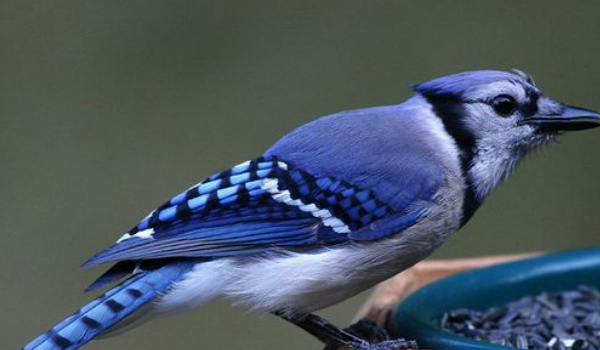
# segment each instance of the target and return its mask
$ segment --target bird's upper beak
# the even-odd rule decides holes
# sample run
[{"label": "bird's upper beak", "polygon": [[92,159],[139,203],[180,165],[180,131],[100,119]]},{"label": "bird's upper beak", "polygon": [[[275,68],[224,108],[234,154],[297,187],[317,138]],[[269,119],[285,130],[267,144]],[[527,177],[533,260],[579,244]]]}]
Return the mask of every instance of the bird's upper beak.
[{"label": "bird's upper beak", "polygon": [[534,126],[540,131],[545,132],[574,131],[594,128],[600,126],[600,114],[594,111],[582,108],[564,105],[561,113],[550,115],[539,115],[522,120],[522,124],[526,124]]}]

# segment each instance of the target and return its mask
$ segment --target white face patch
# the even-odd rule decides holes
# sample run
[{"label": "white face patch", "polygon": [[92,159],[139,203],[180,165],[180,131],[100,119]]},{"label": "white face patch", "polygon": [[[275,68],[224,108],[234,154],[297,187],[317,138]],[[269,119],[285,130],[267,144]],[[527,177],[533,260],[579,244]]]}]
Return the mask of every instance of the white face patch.
[{"label": "white face patch", "polygon": [[[480,86],[467,92],[464,97],[467,102],[463,106],[463,113],[461,117],[462,127],[472,134],[475,144],[469,166],[468,173],[473,189],[478,200],[482,201],[497,187],[500,182],[511,174],[524,155],[550,140],[547,135],[537,134],[530,126],[518,124],[525,117],[523,109],[519,108],[507,115],[502,115],[495,111],[491,103],[494,98],[501,95],[508,95],[515,99],[520,107],[534,102],[527,93],[537,89],[514,80],[503,80]],[[537,103],[543,102],[545,98],[540,98]]]},{"label": "white face patch", "polygon": [[[320,219],[325,226],[330,227],[337,233],[350,233],[351,231],[348,226],[343,223],[340,219],[335,217],[329,210],[319,208],[315,203],[306,203],[299,199],[293,199],[290,192],[287,190],[280,190],[278,187],[278,179],[270,178],[262,180],[262,188],[271,194],[273,199],[284,204],[297,207],[302,211],[310,213],[315,217]],[[283,168],[287,170],[287,165]]]}]

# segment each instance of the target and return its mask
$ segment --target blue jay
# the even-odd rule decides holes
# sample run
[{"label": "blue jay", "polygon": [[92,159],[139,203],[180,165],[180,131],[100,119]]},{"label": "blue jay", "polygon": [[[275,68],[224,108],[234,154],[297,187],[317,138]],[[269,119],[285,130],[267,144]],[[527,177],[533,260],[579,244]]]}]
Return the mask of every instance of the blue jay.
[{"label": "blue jay", "polygon": [[297,325],[328,345],[346,345],[358,350],[416,347],[416,343],[400,339],[371,342],[349,331],[338,328],[312,313],[348,298],[402,271],[428,256],[467,221],[498,184],[511,173],[521,158],[530,151],[553,140],[563,131],[588,129],[600,125],[600,113],[559,103],[543,95],[531,78],[519,71],[471,71],[443,77],[413,86],[416,95],[401,104],[342,112],[321,118],[298,128],[282,138],[261,156],[214,175],[174,197],[159,207],[110,247],[84,263],[85,267],[108,263],[115,264],[87,288],[93,290],[121,282],[25,346],[23,350],[74,350],[96,337],[119,333],[154,317],[201,306],[219,296],[258,312],[275,314]]}]

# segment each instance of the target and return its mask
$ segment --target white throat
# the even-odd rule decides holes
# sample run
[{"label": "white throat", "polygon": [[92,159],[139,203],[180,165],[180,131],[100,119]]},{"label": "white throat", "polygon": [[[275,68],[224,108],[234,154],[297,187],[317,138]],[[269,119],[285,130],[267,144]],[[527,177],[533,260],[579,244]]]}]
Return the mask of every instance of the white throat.
[{"label": "white throat", "polygon": [[514,170],[517,164],[522,157],[521,152],[516,152],[506,148],[498,148],[491,145],[480,144],[477,153],[474,157],[468,173],[475,195],[479,201],[483,201],[497,186],[500,182],[508,177]]}]

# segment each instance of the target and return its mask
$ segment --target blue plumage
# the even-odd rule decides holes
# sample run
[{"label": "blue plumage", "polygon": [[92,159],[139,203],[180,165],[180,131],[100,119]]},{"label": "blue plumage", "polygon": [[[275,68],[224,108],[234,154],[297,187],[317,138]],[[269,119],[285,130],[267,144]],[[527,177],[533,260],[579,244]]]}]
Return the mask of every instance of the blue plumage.
[{"label": "blue plumage", "polygon": [[[215,298],[226,297],[258,311],[275,313],[311,332],[328,344],[349,346],[359,350],[370,350],[367,342],[310,314],[354,295],[424,259],[445,241],[447,237],[465,223],[501,180],[509,174],[524,154],[554,138],[559,131],[584,129],[599,125],[600,114],[564,105],[543,96],[530,78],[519,72],[475,71],[436,79],[413,87],[417,95],[402,104],[343,112],[322,118],[296,129],[277,142],[260,157],[216,174],[165,202],[114,244],[85,263],[89,266],[110,262],[116,263],[87,288],[92,291],[131,276],[28,345],[23,350],[74,350],[98,335],[122,326],[120,322],[145,305],[149,315],[169,313],[204,304]],[[376,345],[381,350],[406,348],[407,342],[391,341]]]},{"label": "blue plumage", "polygon": [[180,279],[182,275],[189,271],[194,265],[194,261],[182,261],[163,266],[157,269],[138,273],[123,283],[100,296],[70,316],[47,332],[41,335],[22,349],[25,350],[69,350],[76,349],[104,332],[152,300],[158,295],[163,292],[174,282]]},{"label": "blue plumage", "polygon": [[489,85],[499,82],[506,82],[512,84],[516,87],[523,89],[529,93],[542,94],[535,85],[532,78],[521,71],[514,70],[513,73],[501,71],[489,70],[476,71],[477,75],[472,72],[465,72],[456,74],[449,76],[445,76],[420,84],[416,84],[412,86],[414,90],[427,97],[444,98],[464,102],[470,102],[469,93],[474,91],[482,86]]},{"label": "blue plumage", "polygon": [[[87,261],[84,267],[109,262],[180,257],[203,257],[208,258],[254,254],[258,252],[290,250],[295,251],[318,250],[325,246],[340,244],[351,240],[347,234],[325,225],[322,219],[313,215],[304,207],[314,205],[314,211],[325,210],[350,232],[367,226],[392,212],[392,208],[378,199],[373,191],[362,189],[346,181],[330,176],[319,178],[286,162],[283,157],[264,156],[210,177],[205,181],[176,196],[156,210],[129,233],[129,238],[121,241]],[[289,201],[301,201],[303,205],[294,205],[276,200],[264,186],[264,180],[277,180],[277,191],[289,191]],[[430,200],[435,192],[425,183],[405,199],[414,202],[416,197],[424,201]],[[405,210],[408,206],[404,204],[400,216],[405,218],[403,229],[418,221],[422,212],[417,209]],[[381,239],[395,232],[387,228],[375,233],[367,228],[356,240]],[[149,237],[135,235],[150,228],[152,232]],[[424,187],[431,191],[421,191]]]},{"label": "blue plumage", "polygon": [[332,187],[348,184],[354,187],[371,191],[376,199],[384,203],[394,211],[401,211],[407,208],[429,200],[447,181],[443,165],[438,161],[439,153],[428,140],[424,140],[423,136],[431,133],[428,123],[424,122],[420,107],[424,102],[419,99],[411,99],[403,104],[347,111],[322,118],[302,126],[285,136],[266,152],[266,156],[278,156],[298,168],[312,175],[317,179],[331,177],[337,181]]},{"label": "blue plumage", "polygon": [[133,235],[137,232],[152,228],[158,230],[163,227],[184,219],[191,218],[199,219],[206,218],[212,213],[233,208],[234,205],[245,205],[244,199],[250,196],[254,202],[266,199],[269,195],[260,188],[260,181],[277,169],[276,158],[259,158],[229,170],[213,175],[203,182],[181,193],[162,205],[128,233]]}]

